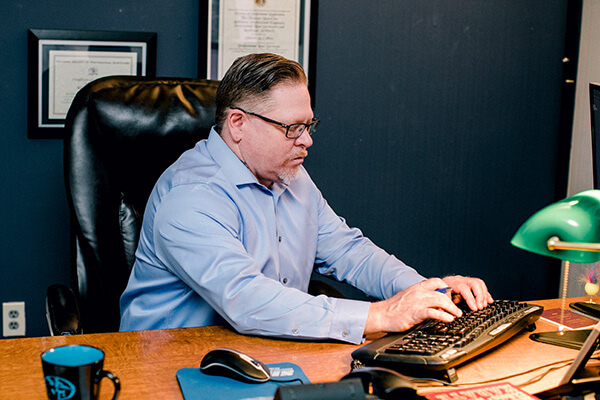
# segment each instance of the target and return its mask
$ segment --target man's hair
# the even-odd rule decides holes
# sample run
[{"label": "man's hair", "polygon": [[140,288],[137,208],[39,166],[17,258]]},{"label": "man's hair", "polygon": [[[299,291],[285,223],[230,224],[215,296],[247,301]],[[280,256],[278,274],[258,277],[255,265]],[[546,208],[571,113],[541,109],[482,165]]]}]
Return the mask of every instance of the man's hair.
[{"label": "man's hair", "polygon": [[226,73],[220,83],[216,95],[216,131],[220,133],[231,107],[240,107],[245,103],[249,102],[256,106],[261,101],[266,101],[268,97],[268,91],[281,82],[302,83],[307,84],[307,78],[300,64],[296,62],[274,54],[263,53],[243,56],[236,59]]}]

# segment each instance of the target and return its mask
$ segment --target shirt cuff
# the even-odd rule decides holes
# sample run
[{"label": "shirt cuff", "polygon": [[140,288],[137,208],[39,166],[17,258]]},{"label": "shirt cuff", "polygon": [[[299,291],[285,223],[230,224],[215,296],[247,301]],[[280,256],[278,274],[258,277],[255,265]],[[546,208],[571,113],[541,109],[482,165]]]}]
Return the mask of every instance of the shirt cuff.
[{"label": "shirt cuff", "polygon": [[361,344],[363,341],[363,336],[369,310],[370,304],[369,302],[345,299],[335,299],[334,313],[329,336],[333,339],[339,340],[356,344]]}]

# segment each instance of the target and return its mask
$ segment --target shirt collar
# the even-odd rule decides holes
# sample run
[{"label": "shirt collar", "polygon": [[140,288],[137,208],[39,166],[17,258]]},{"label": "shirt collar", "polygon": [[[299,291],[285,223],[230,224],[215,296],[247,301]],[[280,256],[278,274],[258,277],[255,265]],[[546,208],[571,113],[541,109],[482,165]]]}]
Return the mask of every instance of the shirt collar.
[{"label": "shirt collar", "polygon": [[251,172],[235,154],[216,131],[213,126],[209,135],[207,142],[207,147],[211,155],[218,165],[220,165],[222,171],[229,181],[238,186],[254,184],[279,195],[287,189],[287,184],[274,182],[271,188],[267,188],[263,185],[259,183],[255,176]]}]

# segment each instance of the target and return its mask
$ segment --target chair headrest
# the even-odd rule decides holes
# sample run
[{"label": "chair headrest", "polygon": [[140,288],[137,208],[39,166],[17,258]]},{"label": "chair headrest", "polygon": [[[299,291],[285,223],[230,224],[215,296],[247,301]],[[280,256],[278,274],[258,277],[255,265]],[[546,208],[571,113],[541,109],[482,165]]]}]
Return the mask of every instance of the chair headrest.
[{"label": "chair headrest", "polygon": [[215,106],[215,97],[218,81],[177,78],[159,78],[115,76],[96,80],[80,90],[74,100],[66,119],[65,162],[69,167],[67,180],[87,179],[96,174],[106,174],[111,187],[118,187],[137,206],[144,205],[154,184],[162,172],[184,151],[194,146],[197,141],[207,137],[214,122]]}]

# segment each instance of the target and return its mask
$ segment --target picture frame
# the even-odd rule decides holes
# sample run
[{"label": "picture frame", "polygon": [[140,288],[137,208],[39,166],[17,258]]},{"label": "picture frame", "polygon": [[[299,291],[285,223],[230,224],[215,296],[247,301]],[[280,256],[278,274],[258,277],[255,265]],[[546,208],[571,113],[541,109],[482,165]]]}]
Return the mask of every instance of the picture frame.
[{"label": "picture frame", "polygon": [[308,78],[308,84],[314,108],[314,90],[316,83],[315,69],[316,65],[316,44],[318,0],[199,0],[199,27],[198,78],[220,80],[231,64],[237,57],[253,53],[276,53],[301,64]]},{"label": "picture frame", "polygon": [[93,80],[110,75],[156,76],[156,48],[157,34],[153,32],[90,31],[41,29],[28,29],[28,123],[27,134],[29,139],[50,139],[63,138],[66,115],[69,107],[78,90]]}]

